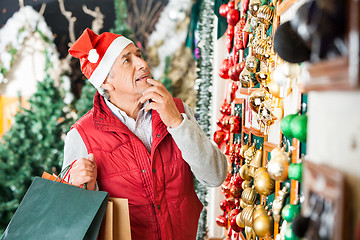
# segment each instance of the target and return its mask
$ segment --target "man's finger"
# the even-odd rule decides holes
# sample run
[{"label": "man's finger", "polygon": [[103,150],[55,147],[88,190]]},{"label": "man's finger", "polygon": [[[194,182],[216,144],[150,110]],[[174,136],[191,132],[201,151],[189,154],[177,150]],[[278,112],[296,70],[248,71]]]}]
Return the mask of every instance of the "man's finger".
[{"label": "man's finger", "polygon": [[142,103],[145,103],[146,101],[151,99],[152,101],[160,103],[163,103],[163,96],[162,96],[159,94],[155,92],[150,92],[145,94],[138,100]]}]

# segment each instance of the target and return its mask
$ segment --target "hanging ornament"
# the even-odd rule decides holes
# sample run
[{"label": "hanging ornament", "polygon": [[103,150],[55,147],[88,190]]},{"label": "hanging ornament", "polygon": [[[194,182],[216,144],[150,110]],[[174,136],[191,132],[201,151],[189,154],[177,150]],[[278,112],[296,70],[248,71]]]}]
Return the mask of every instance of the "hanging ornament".
[{"label": "hanging ornament", "polygon": [[231,113],[231,106],[227,101],[225,98],[224,101],[222,105],[219,110],[220,110],[221,113],[225,115],[230,115]]},{"label": "hanging ornament", "polygon": [[236,70],[236,65],[232,66],[229,68],[229,70],[228,75],[231,80],[235,81],[239,81],[239,74]]},{"label": "hanging ornament", "polygon": [[270,212],[268,214],[264,214],[256,218],[254,218],[253,227],[254,230],[257,236],[263,238],[267,238],[272,236],[273,235],[274,225],[274,220]]},{"label": "hanging ornament", "polygon": [[286,184],[278,193],[278,195],[274,201],[273,202],[272,209],[273,213],[273,217],[276,222],[279,223],[281,218],[281,211],[286,198],[289,192],[289,186]]},{"label": "hanging ornament", "polygon": [[240,15],[238,10],[236,9],[233,9],[229,10],[229,11],[227,15],[227,23],[232,26],[235,26],[239,20]]},{"label": "hanging ornament", "polygon": [[226,218],[227,217],[222,216],[224,215],[220,215],[216,218],[216,222],[218,226],[223,227],[227,227],[227,222],[228,222]]},{"label": "hanging ornament", "polygon": [[229,1],[227,5],[229,9],[230,10],[235,8],[235,2],[231,0],[232,1]]},{"label": "hanging ornament", "polygon": [[245,66],[248,71],[252,73],[255,73],[257,69],[257,60],[254,56],[249,54],[246,58],[245,62]]},{"label": "hanging ornament", "polygon": [[237,217],[235,216],[231,218],[229,219],[231,219],[230,222],[230,226],[232,229],[233,230],[236,232],[240,232],[243,231],[243,228],[238,225],[236,219],[237,221]]},{"label": "hanging ornament", "polygon": [[[273,96],[277,98],[281,98],[280,93],[280,86],[273,80],[272,80],[267,84],[268,90],[269,88],[269,93]],[[291,93],[291,88],[288,88],[287,93],[284,95],[287,96]]]},{"label": "hanging ornament", "polygon": [[252,92],[249,98],[250,108],[256,113],[260,112],[259,111],[259,108],[265,100],[269,99],[268,98],[266,94],[266,92],[264,88],[259,88]]},{"label": "hanging ornament", "polygon": [[239,153],[242,158],[245,159],[245,155],[244,155],[246,150],[249,148],[249,141],[248,143],[243,145],[240,149],[240,152]]},{"label": "hanging ornament", "polygon": [[299,65],[295,64],[291,64],[287,62],[285,62],[281,64],[273,71],[272,77],[277,84],[279,85],[280,89],[279,97],[282,98],[286,97],[286,94],[289,92],[288,88],[291,88],[291,81],[300,75],[300,71],[301,69]]},{"label": "hanging ornament", "polygon": [[256,150],[255,143],[253,143],[244,153],[245,160],[246,164],[249,164],[254,156],[255,156]]},{"label": "hanging ornament", "polygon": [[256,170],[254,178],[254,183],[255,189],[258,193],[262,195],[267,196],[275,192],[275,182],[271,178],[265,167],[263,167]]},{"label": "hanging ornament", "polygon": [[236,217],[236,221],[237,225],[241,228],[245,228],[245,225],[243,221],[242,220],[241,215],[241,211]]},{"label": "hanging ornament", "polygon": [[300,212],[300,205],[296,204],[288,204],[284,206],[282,210],[281,215],[283,218],[285,220],[289,222],[293,222],[292,221]]},{"label": "hanging ornament", "polygon": [[257,198],[258,193],[256,191],[253,187],[252,188],[248,188],[244,189],[241,195],[241,200],[242,198],[243,202],[249,205],[254,205]]},{"label": "hanging ornament", "polygon": [[289,158],[284,152],[282,152],[278,154],[271,158],[272,159],[268,162],[267,169],[271,178],[276,181],[282,182],[287,180],[288,178]]},{"label": "hanging ornament", "polygon": [[270,58],[271,54],[271,47],[272,43],[270,39],[268,38],[264,38],[266,39],[260,39],[254,43],[253,49],[254,55],[259,61],[261,61],[265,62]]},{"label": "hanging ornament", "polygon": [[255,175],[255,171],[259,168],[261,167],[262,163],[262,147],[259,147],[261,148],[257,150],[254,157],[252,159],[250,163],[249,162],[249,166],[251,167],[250,175],[253,176]]},{"label": "hanging ornament", "polygon": [[229,131],[232,133],[239,133],[240,131],[240,124],[241,120],[239,116],[231,116],[229,120],[230,127]]},{"label": "hanging ornament", "polygon": [[261,6],[260,6],[257,12],[257,19],[262,23],[268,26],[272,24],[272,20],[274,15],[274,10],[268,5],[263,5]]},{"label": "hanging ornament", "polygon": [[252,18],[250,14],[247,18],[246,22],[242,31],[249,34],[252,33],[251,22],[251,18]]},{"label": "hanging ornament", "polygon": [[253,87],[253,83],[251,77],[251,72],[249,71],[245,68],[244,68],[239,77],[241,85],[244,88],[249,88]]},{"label": "hanging ornament", "polygon": [[243,167],[242,165],[240,169],[239,173],[240,171],[240,176],[245,180],[246,180],[250,181],[252,178],[250,174],[251,169],[249,165],[248,164],[244,164]]},{"label": "hanging ornament", "polygon": [[288,173],[288,177],[291,179],[296,180],[300,182],[301,182],[302,178],[302,163],[293,163],[289,165]]},{"label": "hanging ornament", "polygon": [[243,221],[245,226],[250,227],[252,227],[253,223],[253,218],[254,206],[249,206],[245,208],[244,208],[242,212],[241,211],[242,221]]},{"label": "hanging ornament", "polygon": [[269,72],[267,70],[264,69],[260,70],[261,71],[255,73],[255,76],[257,80],[261,85],[261,86],[266,87],[267,85],[270,81],[271,80],[269,76]]},{"label": "hanging ornament", "polygon": [[291,131],[293,136],[302,142],[306,142],[307,134],[307,115],[297,115],[291,120],[290,125]]},{"label": "hanging ornament", "polygon": [[251,187],[251,182],[249,180],[245,180],[243,181],[241,187],[242,185],[242,189],[245,189]]},{"label": "hanging ornament", "polygon": [[249,10],[252,15],[252,16],[256,17],[257,15],[257,13],[261,5],[261,1],[259,0],[250,0],[249,5]]},{"label": "hanging ornament", "polygon": [[228,13],[230,9],[229,10],[228,4],[224,4],[220,5],[219,9],[219,13],[221,16],[226,18]]},{"label": "hanging ornament", "polygon": [[230,60],[228,59],[224,59],[220,67],[219,72],[219,76],[224,79],[228,79],[229,78],[228,73],[230,66]]},{"label": "hanging ornament", "polygon": [[246,44],[244,41],[243,29],[245,25],[246,20],[243,16],[237,23],[235,27],[234,28],[234,44],[235,48],[237,51],[241,49],[245,49],[246,45]]},{"label": "hanging ornament", "polygon": [[245,229],[246,240],[256,240],[256,235],[252,227],[250,227],[246,226]]},{"label": "hanging ornament", "polygon": [[293,138],[292,131],[291,132],[290,122],[299,114],[289,114],[281,120],[280,128],[284,135],[288,138]]},{"label": "hanging ornament", "polygon": [[218,130],[216,131],[215,132],[213,138],[214,142],[219,146],[225,142],[226,137],[226,133],[222,130]]},{"label": "hanging ornament", "polygon": [[264,205],[260,204],[256,206],[254,210],[253,215],[254,220],[258,217],[264,215],[266,215],[268,211],[267,212],[268,206],[265,207]]},{"label": "hanging ornament", "polygon": [[285,232],[285,240],[300,240],[300,238],[295,235],[292,229],[292,224],[288,225],[287,224],[287,228]]},{"label": "hanging ornament", "polygon": [[241,14],[243,17],[248,9],[249,1],[250,0],[241,0]]}]

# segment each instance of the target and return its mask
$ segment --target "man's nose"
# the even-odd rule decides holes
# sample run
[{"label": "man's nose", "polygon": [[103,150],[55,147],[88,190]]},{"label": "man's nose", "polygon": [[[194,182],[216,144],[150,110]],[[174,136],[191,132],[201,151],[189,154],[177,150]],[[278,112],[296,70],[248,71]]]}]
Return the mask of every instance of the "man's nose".
[{"label": "man's nose", "polygon": [[146,68],[147,66],[147,64],[144,59],[140,58],[141,57],[136,57],[136,66],[137,70],[139,70],[143,68]]}]

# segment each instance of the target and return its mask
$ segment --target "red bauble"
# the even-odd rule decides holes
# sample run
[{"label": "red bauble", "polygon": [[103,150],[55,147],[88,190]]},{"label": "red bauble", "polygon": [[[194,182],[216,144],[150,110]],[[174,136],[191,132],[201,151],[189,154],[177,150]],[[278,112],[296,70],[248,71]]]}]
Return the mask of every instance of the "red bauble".
[{"label": "red bauble", "polygon": [[235,31],[234,26],[228,25],[226,32],[227,36],[229,36],[231,39],[232,40],[234,36]]},{"label": "red bauble", "polygon": [[228,13],[230,9],[229,10],[228,4],[222,4],[219,8],[219,14],[224,17],[226,18]]},{"label": "red bauble", "polygon": [[230,151],[230,145],[227,144],[225,147],[224,152],[223,150],[224,155],[229,155]]},{"label": "red bauble", "polygon": [[233,9],[229,10],[229,11],[227,15],[227,23],[230,25],[235,26],[239,20],[239,11],[236,9]]},{"label": "red bauble", "polygon": [[241,188],[236,187],[238,186],[232,185],[230,189],[230,193],[232,197],[237,198],[239,198],[241,195]]},{"label": "red bauble", "polygon": [[230,60],[228,59],[224,59],[220,67],[219,72],[219,76],[222,78],[227,79],[229,78],[228,73],[228,72],[230,65]]},{"label": "red bauble", "polygon": [[220,215],[216,218],[216,223],[221,227],[227,227],[227,220],[224,216]]},{"label": "red bauble", "polygon": [[231,210],[235,208],[235,204],[233,200],[228,198],[229,199],[225,199],[227,207],[228,207],[227,210]]},{"label": "red bauble", "polygon": [[236,209],[231,210],[228,215],[228,218],[231,219],[235,216],[236,216],[241,212],[240,209],[234,208]]},{"label": "red bauble", "polygon": [[241,73],[245,67],[245,61],[243,61],[241,62],[236,64],[236,71],[239,75],[239,77]]},{"label": "red bauble", "polygon": [[237,187],[237,188],[242,189],[242,182],[244,181],[241,177],[241,176],[237,174],[233,176],[231,180],[232,184]]},{"label": "red bauble", "polygon": [[224,211],[228,210],[227,209],[227,201],[226,200],[228,199],[225,199],[221,201],[219,205],[220,205],[220,209]]},{"label": "red bauble", "polygon": [[226,115],[230,115],[231,113],[231,106],[230,104],[226,102],[226,99],[223,104],[220,108],[221,109],[219,109],[222,114]]},{"label": "red bauble", "polygon": [[234,81],[239,81],[239,76],[236,70],[236,65],[232,66],[229,68],[229,70],[228,74],[230,79]]},{"label": "red bauble", "polygon": [[229,124],[230,126],[229,131],[232,133],[239,133],[240,129],[240,122],[241,120],[239,116],[231,116],[229,120]]},{"label": "red bauble", "polygon": [[225,143],[225,138],[227,138],[227,137],[226,133],[222,130],[218,130],[216,131],[215,132],[213,138],[214,142],[219,145],[221,145],[224,141]]},{"label": "red bauble", "polygon": [[230,10],[235,8],[235,2],[233,1],[229,1],[227,5],[229,9]]},{"label": "red bauble", "polygon": [[248,10],[249,0],[241,0],[242,2],[241,3],[241,7],[242,15],[244,16],[247,10]]},{"label": "red bauble", "polygon": [[243,229],[237,225],[236,220],[236,216],[235,216],[230,220],[230,224],[231,228],[236,232],[240,232],[244,230]]}]

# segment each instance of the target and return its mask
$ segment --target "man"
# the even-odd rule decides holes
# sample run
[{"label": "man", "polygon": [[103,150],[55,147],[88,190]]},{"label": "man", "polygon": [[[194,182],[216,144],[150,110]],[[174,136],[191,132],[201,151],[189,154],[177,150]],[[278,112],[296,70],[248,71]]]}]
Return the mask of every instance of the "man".
[{"label": "man", "polygon": [[178,239],[188,240],[196,238],[197,225],[202,206],[195,193],[193,183],[193,174],[201,183],[211,187],[220,185],[226,177],[227,167],[226,158],[218,148],[210,142],[197,124],[191,109],[180,100],[172,97],[163,84],[151,78],[150,71],[139,50],[131,41],[120,35],[109,33],[96,34],[87,28],[69,50],[70,54],[80,59],[82,72],[98,90],[94,98],[93,108],[73,125],[66,137],[64,167],[74,162],[70,172],[70,180],[73,185],[80,186],[86,182],[89,190],[97,189],[108,192],[112,197],[127,198],[129,201],[130,221],[133,240]]}]

